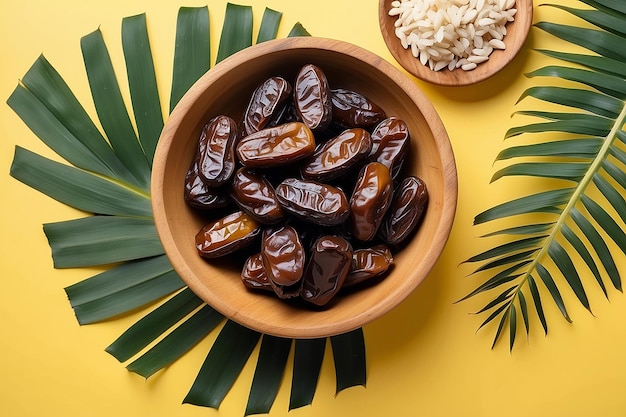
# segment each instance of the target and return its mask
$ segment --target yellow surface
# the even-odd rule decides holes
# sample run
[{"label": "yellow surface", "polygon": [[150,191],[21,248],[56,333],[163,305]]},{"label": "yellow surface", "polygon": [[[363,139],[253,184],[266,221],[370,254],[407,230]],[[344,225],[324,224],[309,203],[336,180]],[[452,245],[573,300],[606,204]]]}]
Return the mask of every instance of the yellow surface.
[{"label": "yellow surface", "polygon": [[[354,387],[335,395],[335,379],[331,360],[324,363],[319,387],[312,405],[287,413],[290,377],[285,378],[271,416],[604,416],[626,416],[626,296],[610,288],[610,303],[591,285],[588,291],[595,316],[588,314],[569,291],[562,291],[574,322],[571,326],[561,318],[553,305],[545,304],[551,329],[545,338],[536,319],[527,342],[522,335],[511,355],[505,342],[490,350],[494,327],[475,332],[484,317],[469,314],[483,306],[485,298],[453,304],[486,277],[468,277],[472,267],[460,263],[493,243],[477,237],[488,230],[471,226],[475,214],[516,194],[521,187],[530,187],[525,180],[505,180],[489,185],[495,156],[504,146],[504,132],[522,119],[509,116],[529,103],[515,104],[522,91],[536,81],[526,79],[522,74],[549,62],[530,48],[563,47],[560,43],[534,27],[522,54],[503,73],[475,87],[439,88],[419,82],[441,115],[455,149],[459,176],[459,205],[449,244],[428,279],[400,307],[366,327],[368,387]],[[79,46],[79,38],[100,26],[121,79],[124,75],[120,36],[121,18],[146,11],[162,96],[168,97],[177,9],[181,6],[202,6],[205,2],[110,0],[106,2],[24,0],[20,2],[3,1],[0,10],[0,99],[0,188],[3,202],[0,206],[0,316],[2,332],[0,339],[0,416],[242,416],[254,367],[249,363],[218,411],[181,404],[216,334],[212,334],[178,362],[146,381],[126,369],[102,349],[142,315],[132,315],[95,325],[79,327],[62,288],[95,273],[87,270],[54,270],[41,224],[79,217],[83,214],[60,204],[14,180],[8,175],[15,144],[56,159],[4,103],[18,81],[42,52],[68,82],[90,114],[94,115]],[[314,35],[341,39],[365,47],[391,61],[377,26],[377,1],[320,0],[309,2],[281,0],[251,0],[237,3],[252,5],[259,20],[265,5],[284,13],[280,37],[298,20]],[[211,0],[209,6],[215,54],[226,2]],[[568,15],[546,7],[537,7],[534,20],[575,21]],[[575,0],[559,0],[560,4],[576,5]],[[624,257],[620,254],[617,259],[624,273]]]}]

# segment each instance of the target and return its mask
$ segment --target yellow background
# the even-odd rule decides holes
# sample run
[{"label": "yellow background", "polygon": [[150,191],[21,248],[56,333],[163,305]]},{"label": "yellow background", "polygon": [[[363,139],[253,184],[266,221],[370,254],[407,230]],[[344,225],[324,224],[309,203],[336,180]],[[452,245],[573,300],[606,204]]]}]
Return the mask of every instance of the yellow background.
[{"label": "yellow background", "polygon": [[[487,278],[483,275],[469,276],[473,268],[461,262],[494,243],[477,237],[489,229],[472,226],[473,216],[531,186],[527,180],[502,180],[489,185],[497,153],[505,146],[504,133],[524,119],[509,116],[516,110],[538,107],[531,100],[515,104],[524,89],[540,81],[526,79],[523,74],[550,62],[531,48],[563,48],[563,44],[534,27],[520,56],[501,74],[476,86],[456,88],[435,87],[415,80],[435,105],[448,131],[457,159],[459,179],[459,205],[448,246],[427,280],[395,310],[366,327],[368,387],[353,387],[335,395],[335,379],[331,360],[325,360],[314,404],[287,413],[291,367],[271,412],[272,416],[596,416],[626,416],[626,296],[611,288],[608,302],[594,285],[587,285],[594,315],[586,313],[569,290],[562,291],[574,322],[568,325],[551,303],[545,302],[550,330],[545,338],[535,318],[528,341],[521,333],[512,354],[505,341],[490,350],[494,326],[475,332],[484,317],[471,314],[485,304],[486,297],[453,303]],[[213,340],[215,332],[177,362],[146,381],[128,371],[103,349],[142,315],[138,314],[79,328],[62,288],[94,274],[88,270],[54,270],[41,224],[83,216],[20,183],[8,176],[15,144],[56,159],[5,104],[13,88],[41,52],[69,83],[90,114],[94,114],[79,47],[79,38],[101,27],[121,81],[125,78],[120,36],[121,19],[145,11],[162,95],[168,98],[177,11],[180,6],[203,6],[206,2],[115,0],[96,2],[70,0],[3,2],[0,8],[0,189],[2,194],[0,208],[0,416],[242,416],[254,367],[249,363],[218,411],[181,404]],[[284,12],[280,37],[298,20],[314,35],[341,39],[366,48],[393,62],[378,30],[377,1],[318,0],[310,2],[279,0],[249,0],[236,3],[253,5],[257,24],[265,6]],[[226,2],[213,0],[208,2],[215,55]],[[536,7],[534,21],[548,20],[580,24],[564,13],[547,7]],[[626,272],[623,254],[616,252],[622,273]],[[575,0],[558,0],[560,4],[576,5]]]}]

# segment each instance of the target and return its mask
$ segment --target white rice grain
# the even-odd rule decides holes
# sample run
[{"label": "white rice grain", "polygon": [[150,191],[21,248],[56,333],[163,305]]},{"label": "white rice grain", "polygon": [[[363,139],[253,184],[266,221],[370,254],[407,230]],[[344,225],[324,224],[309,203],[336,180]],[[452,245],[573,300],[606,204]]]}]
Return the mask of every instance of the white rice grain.
[{"label": "white rice grain", "polygon": [[434,66],[433,70],[436,71],[442,70],[444,68],[448,67],[448,62],[444,61],[439,61],[435,63]]},{"label": "white rice grain", "polygon": [[490,58],[489,57],[484,55],[471,55],[466,59],[471,63],[478,64],[486,61]]},{"label": "white rice grain", "polygon": [[493,50],[501,50],[506,48],[504,40],[507,22],[513,21],[516,12],[514,0],[393,0],[388,14],[396,17],[395,32],[404,49],[410,49],[413,55],[424,65],[435,71],[460,68],[467,71],[474,69],[479,64],[488,60]]},{"label": "white rice grain", "polygon": [[466,25],[471,22],[473,22],[476,17],[478,13],[476,9],[468,9],[464,14],[460,22],[460,25]]},{"label": "white rice grain", "polygon": [[504,36],[503,35],[501,32],[495,29],[489,29],[488,32],[491,36],[493,38],[500,40],[502,40]]},{"label": "white rice grain", "polygon": [[501,40],[497,39],[491,39],[488,43],[489,45],[495,49],[499,49],[504,50],[506,47],[505,43]]},{"label": "white rice grain", "polygon": [[484,46],[480,48],[475,48],[472,50],[472,54],[474,55],[483,56],[487,57],[487,49],[484,48]]}]

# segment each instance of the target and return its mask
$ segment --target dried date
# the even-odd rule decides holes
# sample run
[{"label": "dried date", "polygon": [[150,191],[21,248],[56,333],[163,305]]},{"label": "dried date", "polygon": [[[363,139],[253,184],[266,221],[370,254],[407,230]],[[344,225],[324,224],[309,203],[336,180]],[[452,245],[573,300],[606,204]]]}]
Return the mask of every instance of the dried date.
[{"label": "dried date", "polygon": [[393,185],[389,170],[386,166],[378,162],[370,162],[360,171],[358,180],[350,200],[350,205],[352,224],[352,235],[357,239],[363,241],[369,241],[374,238],[384,215],[388,209],[390,204],[393,192]]},{"label": "dried date", "polygon": [[241,139],[237,145],[236,150],[237,155],[242,165],[254,168],[268,168],[291,163],[298,160],[312,155],[315,149],[315,139],[311,130],[304,124],[300,122],[292,122],[264,129],[249,135]]},{"label": "dried date", "polygon": [[198,172],[197,160],[194,160],[185,177],[184,198],[187,204],[197,209],[204,210],[208,210],[220,208],[228,206],[231,201],[229,197],[219,189],[210,187],[203,181]]},{"label": "dried date", "polygon": [[304,275],[302,284],[301,297],[308,302],[318,306],[324,306],[329,303],[341,288],[346,277],[351,267],[353,254],[353,249],[349,242],[340,237],[327,235],[319,238],[316,242],[313,249]]},{"label": "dried date", "polygon": [[397,178],[402,166],[410,145],[410,136],[407,124],[401,119],[394,117],[390,117],[378,124],[372,133],[373,148],[369,160],[379,162],[385,165],[390,171],[393,179]]},{"label": "dried date", "polygon": [[342,223],[348,218],[350,209],[347,198],[341,189],[329,185],[307,180],[301,180],[294,178],[287,178],[276,187],[276,195],[278,202],[282,205],[284,209],[303,220],[320,225],[327,226],[337,225]]},{"label": "dried date", "polygon": [[275,191],[270,182],[264,177],[247,168],[241,168],[236,171],[231,184],[231,197],[238,205],[258,222],[265,224],[274,224],[280,221],[283,217],[283,212],[276,198]]},{"label": "dried date", "polygon": [[305,257],[305,252],[302,245],[297,231],[292,226],[282,226],[264,230],[262,239],[261,252],[263,267],[267,275],[271,285],[274,287],[290,287],[299,282],[302,277],[304,271]]},{"label": "dried date", "polygon": [[372,140],[369,132],[361,128],[352,128],[346,130],[336,137],[328,141],[321,146],[315,152],[306,162],[302,170],[302,175],[307,179],[325,182],[340,176],[344,174],[356,164],[368,157],[372,147]]},{"label": "dried date", "polygon": [[242,281],[245,287],[255,290],[259,290],[274,291],[265,272],[262,259],[261,252],[251,256],[246,261],[242,269],[241,276]]},{"label": "dried date", "polygon": [[243,123],[245,135],[249,135],[265,128],[272,119],[283,110],[285,102],[292,94],[292,85],[282,77],[270,77],[257,87],[253,93],[244,114]]},{"label": "dried date", "polygon": [[332,117],[333,121],[343,126],[350,128],[356,127],[367,128],[373,127],[386,118],[386,115],[383,109],[375,103],[363,95],[351,90],[341,88],[331,90],[332,112]]},{"label": "dried date", "polygon": [[346,277],[342,288],[347,288],[351,286],[356,285],[382,275],[388,270],[393,263],[393,257],[389,248],[384,245],[377,245],[370,248],[360,249],[354,250],[352,260],[352,265],[350,271]]},{"label": "dried date", "polygon": [[212,119],[203,127],[199,141],[198,164],[198,172],[206,184],[213,187],[218,187],[224,184],[231,177],[234,172],[236,163],[234,150],[237,137],[237,127],[235,122],[231,117],[221,115]]},{"label": "dried date", "polygon": [[259,224],[243,211],[238,211],[228,215],[223,218],[205,225],[196,235],[195,240],[196,248],[201,256],[207,258],[213,258],[226,255],[251,244],[254,239],[261,231]]},{"label": "dried date", "polygon": [[402,244],[411,234],[417,227],[423,215],[428,203],[428,193],[425,182],[418,177],[410,176],[404,179],[397,187],[389,209],[380,228],[380,237],[386,242],[391,245],[397,246]]},{"label": "dried date", "polygon": [[294,89],[293,98],[297,113],[300,119],[312,130],[323,130],[328,126],[332,119],[332,103],[331,92],[327,78],[323,71],[315,65],[307,64],[302,67],[299,72],[294,83]]}]

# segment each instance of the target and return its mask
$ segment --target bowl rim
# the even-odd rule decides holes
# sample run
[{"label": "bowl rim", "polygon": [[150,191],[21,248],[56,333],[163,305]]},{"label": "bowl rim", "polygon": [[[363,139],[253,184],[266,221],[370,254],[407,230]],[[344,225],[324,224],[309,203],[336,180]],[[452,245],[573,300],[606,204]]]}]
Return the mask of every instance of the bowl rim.
[{"label": "bowl rim", "polygon": [[[388,16],[388,7],[393,0],[379,0],[378,20],[381,33],[387,48],[395,60],[408,72],[419,79],[436,85],[452,87],[472,85],[484,81],[502,71],[519,53],[524,46],[532,25],[533,17],[533,0],[516,0],[517,13],[514,21],[506,25],[515,24],[515,33],[522,35],[517,38],[503,50],[494,50],[490,59],[471,71],[465,71],[458,68],[451,71],[444,69],[436,72],[431,70],[412,55],[411,51],[398,47],[400,42],[392,31],[395,17]],[[496,61],[499,65],[489,65]]]},{"label": "bowl rim", "polygon": [[[192,291],[213,308],[228,318],[244,326],[262,333],[281,337],[300,338],[310,338],[325,337],[345,333],[358,328],[382,316],[408,297],[429,273],[442,252],[451,232],[456,210],[458,194],[458,183],[456,166],[452,146],[442,121],[430,101],[414,82],[389,62],[362,47],[340,40],[316,37],[293,37],[272,40],[251,46],[228,57],[208,71],[191,87],[174,108],[162,131],[155,154],[151,184],[153,214],[158,235],[168,258],[175,270]],[[420,110],[432,133],[442,164],[442,193],[445,199],[437,229],[437,237],[428,250],[435,255],[428,258],[429,263],[423,266],[425,272],[421,278],[413,280],[406,287],[406,294],[399,301],[390,296],[366,311],[362,311],[339,323],[320,323],[305,328],[276,326],[249,315],[244,315],[209,292],[204,283],[199,280],[184,260],[174,238],[164,212],[163,193],[163,178],[166,164],[164,156],[168,154],[176,131],[185,118],[185,109],[199,100],[204,91],[224,74],[251,59],[256,59],[268,53],[303,49],[321,50],[347,55],[374,66],[402,88]]]}]

